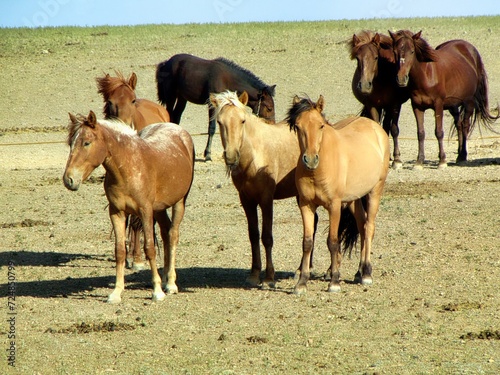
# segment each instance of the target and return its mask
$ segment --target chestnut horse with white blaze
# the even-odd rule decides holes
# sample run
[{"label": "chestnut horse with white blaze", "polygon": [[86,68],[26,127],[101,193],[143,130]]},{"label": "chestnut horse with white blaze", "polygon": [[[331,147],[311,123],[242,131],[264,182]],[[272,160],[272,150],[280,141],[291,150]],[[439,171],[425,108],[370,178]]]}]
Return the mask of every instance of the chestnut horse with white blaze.
[{"label": "chestnut horse with white blaze", "polygon": [[[109,303],[119,303],[124,289],[124,275],[126,252],[126,220],[128,215],[135,215],[140,218],[144,232],[144,250],[152,271],[153,301],[159,301],[165,298],[161,283],[168,293],[177,293],[175,265],[175,255],[179,237],[179,226],[185,213],[185,203],[192,184],[194,169],[194,146],[189,133],[174,123],[161,123],[150,125],[138,133],[120,121],[97,120],[95,115],[91,110],[87,117],[70,115],[68,142],[70,151],[63,179],[64,185],[70,190],[77,190],[95,168],[102,164],[106,171],[104,187],[109,204],[109,213],[115,236],[116,278],[115,288],[108,298]],[[154,219],[159,225],[165,252],[163,280],[159,275],[156,264],[156,252],[154,242]],[[166,211],[172,207],[171,219]]]},{"label": "chestnut horse with white blaze", "polygon": [[291,129],[297,133],[301,154],[295,173],[295,179],[299,195],[299,205],[303,221],[303,252],[300,277],[295,287],[295,294],[304,293],[310,275],[309,260],[314,243],[314,215],[319,206],[323,206],[328,211],[330,224],[327,245],[331,255],[331,280],[327,291],[334,292],[340,291],[341,242],[347,248],[351,248],[355,245],[357,238],[361,238],[361,250],[359,267],[354,280],[366,284],[372,284],[370,255],[375,229],[375,221],[389,167],[390,150],[388,136],[379,124],[372,120],[364,117],[352,117],[330,125],[323,114],[324,100],[321,95],[316,104],[308,98],[300,98],[296,96],[288,113],[287,120]]}]

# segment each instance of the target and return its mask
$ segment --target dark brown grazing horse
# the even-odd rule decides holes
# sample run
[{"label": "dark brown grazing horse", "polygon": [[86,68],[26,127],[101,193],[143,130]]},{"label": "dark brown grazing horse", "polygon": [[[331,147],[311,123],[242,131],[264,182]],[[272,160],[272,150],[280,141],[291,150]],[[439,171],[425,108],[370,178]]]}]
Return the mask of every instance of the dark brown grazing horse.
[{"label": "dark brown grazing horse", "polygon": [[[238,97],[237,92],[226,92],[210,95],[210,101],[220,128],[221,139],[224,149],[224,159],[234,185],[238,191],[241,204],[246,214],[252,254],[252,266],[247,281],[251,286],[259,285],[262,266],[260,251],[258,213],[257,208],[260,207],[262,215],[262,243],[265,249],[266,257],[266,270],[264,279],[261,285],[263,289],[272,288],[275,284],[275,272],[272,259],[273,237],[272,231],[273,225],[273,201],[298,196],[294,175],[300,151],[296,135],[290,132],[286,121],[274,125],[265,123],[262,119],[249,112],[248,104],[248,96],[245,91]],[[315,230],[319,219],[315,215]]]},{"label": "dark brown grazing horse", "polygon": [[435,113],[435,133],[439,146],[439,169],[447,166],[446,156],[443,145],[443,110],[448,109],[454,119],[454,123],[458,133],[458,151],[457,162],[467,161],[467,151],[466,142],[477,121],[493,131],[492,125],[500,116],[493,116],[489,113],[487,75],[480,54],[474,46],[463,40],[454,40],[446,42],[434,49],[421,37],[421,31],[415,34],[407,30],[401,30],[395,33],[389,32],[393,41],[395,57],[399,68],[397,76],[397,81],[400,86],[409,88],[412,105],[417,124],[419,147],[415,168],[422,168],[425,159],[424,150],[425,131],[424,126],[424,113],[426,109],[433,108]]},{"label": "dark brown grazing horse", "polygon": [[353,35],[352,39],[348,42],[348,46],[351,58],[357,60],[357,66],[352,81],[352,89],[354,96],[364,105],[360,115],[370,118],[377,122],[382,122],[384,130],[392,135],[393,141],[393,161],[392,166],[396,169],[402,166],[398,139],[399,131],[398,122],[402,104],[409,100],[409,89],[400,87],[396,81],[398,67],[395,61],[392,45],[392,40],[389,36],[365,30]]},{"label": "dark brown grazing horse", "polygon": [[[138,133],[120,121],[97,120],[94,114],[91,110],[87,117],[70,115],[70,123],[68,129],[68,143],[70,151],[63,179],[64,185],[70,190],[77,190],[95,168],[102,164],[106,171],[104,187],[109,204],[109,213],[115,236],[116,280],[114,291],[109,295],[108,302],[119,303],[124,289],[124,273],[126,253],[125,238],[127,215],[134,215],[140,217],[144,230],[144,249],[151,268],[153,289],[152,301],[164,300],[165,296],[161,286],[169,293],[177,293],[175,262],[176,250],[179,238],[179,227],[185,213],[185,203],[192,184],[194,169],[194,146],[189,133],[176,124],[168,123],[161,123],[150,125]],[[155,219],[158,223],[164,247],[164,262],[163,279],[160,278],[156,264],[156,254],[153,229]],[[172,211],[170,219],[166,209],[171,207]]]},{"label": "dark brown grazing horse", "polygon": [[286,117],[291,130],[296,131],[301,153],[295,174],[295,180],[299,196],[299,205],[303,221],[302,263],[300,277],[295,287],[295,294],[306,293],[306,284],[310,275],[309,260],[314,244],[314,215],[320,205],[328,211],[330,227],[326,244],[331,254],[331,280],[328,288],[329,292],[340,292],[340,266],[342,255],[340,251],[341,242],[348,249],[355,245],[358,235],[361,239],[361,250],[359,266],[354,281],[367,285],[372,284],[372,268],[370,260],[371,249],[375,231],[375,221],[389,168],[390,150],[388,136],[376,121],[363,117],[351,117],[330,126],[323,114],[324,101],[321,95],[316,104],[308,98],[295,97]]},{"label": "dark brown grazing horse", "polygon": [[[275,113],[273,96],[275,91],[275,85],[269,86],[248,70],[225,58],[219,58],[212,60],[208,60],[188,54],[178,54],[165,61],[158,64],[156,75],[158,98],[161,103],[165,105],[171,116],[171,121],[180,124],[181,116],[188,101],[197,104],[208,104],[210,94],[222,92],[226,90],[236,91],[240,94],[244,91],[248,92],[249,99],[248,106],[252,108],[254,113],[269,123],[275,123]],[[209,105],[209,115],[208,138],[204,154],[206,160],[211,160],[211,145],[216,126],[212,108]]]},{"label": "dark brown grazing horse", "polygon": [[[138,131],[151,124],[170,121],[170,116],[166,109],[159,104],[146,99],[138,99],[135,93],[135,89],[137,85],[137,75],[133,72],[127,80],[121,72],[116,71],[116,78],[107,74],[103,77],[96,78],[98,89],[98,93],[102,95],[105,103],[103,111],[106,119],[118,118],[122,121]],[[145,268],[140,249],[140,240],[141,228],[140,221],[134,216],[130,218],[129,235],[129,249],[127,259],[127,267],[137,271]],[[129,255],[132,255],[132,259],[129,259]]]}]

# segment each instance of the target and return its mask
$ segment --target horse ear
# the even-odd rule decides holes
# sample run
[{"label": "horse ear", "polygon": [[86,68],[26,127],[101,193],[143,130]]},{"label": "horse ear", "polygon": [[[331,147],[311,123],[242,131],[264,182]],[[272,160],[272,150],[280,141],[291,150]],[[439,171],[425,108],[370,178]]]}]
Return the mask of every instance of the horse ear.
[{"label": "horse ear", "polygon": [[397,40],[396,39],[396,34],[392,32],[389,30],[388,31],[388,32],[393,41]]},{"label": "horse ear", "polygon": [[270,95],[274,97],[275,93],[276,84],[271,86],[266,87],[266,88]]},{"label": "horse ear", "polygon": [[78,123],[78,119],[77,118],[74,114],[70,113],[68,113],[70,120],[72,124],[76,124]]},{"label": "horse ear", "polygon": [[324,98],[321,94],[316,104],[315,108],[321,113],[323,112],[324,104]]},{"label": "horse ear", "polygon": [[91,109],[87,118],[87,123],[91,128],[95,128],[97,121],[95,113],[94,113]]},{"label": "horse ear", "polygon": [[422,31],[421,29],[420,31],[412,36],[413,41],[414,40],[416,40],[420,39]]},{"label": "horse ear", "polygon": [[356,34],[353,34],[352,41],[352,46],[354,47],[360,43],[360,39],[358,38]]},{"label": "horse ear", "polygon": [[378,48],[380,44],[380,36],[377,32],[372,39],[372,41]]},{"label": "horse ear", "polygon": [[295,105],[299,104],[301,100],[300,99],[296,94],[293,99],[292,104]]},{"label": "horse ear", "polygon": [[130,76],[128,84],[133,89],[131,90],[135,90],[135,89],[137,82],[137,77],[135,73],[136,72],[132,72],[131,76]]},{"label": "horse ear", "polygon": [[210,93],[209,98],[209,102],[211,106],[211,107],[216,108],[218,107],[218,102],[214,93]]},{"label": "horse ear", "polygon": [[238,98],[241,103],[245,105],[247,105],[249,97],[248,98],[248,93],[245,91],[243,91],[243,92]]}]

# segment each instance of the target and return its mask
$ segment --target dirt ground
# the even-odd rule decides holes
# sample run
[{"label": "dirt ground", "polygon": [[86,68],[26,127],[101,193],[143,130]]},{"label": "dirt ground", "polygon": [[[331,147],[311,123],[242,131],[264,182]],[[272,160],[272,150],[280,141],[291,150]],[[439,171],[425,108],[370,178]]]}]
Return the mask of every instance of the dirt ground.
[{"label": "dirt ground", "polygon": [[[290,39],[294,29],[277,23],[275,36],[268,45],[255,44],[250,36],[226,40],[224,26],[214,26],[212,34],[195,25],[171,29],[167,44],[160,31],[152,29],[146,43],[135,46],[135,57],[128,56],[134,48],[121,43],[112,29],[87,31],[85,36],[70,30],[53,34],[2,31],[15,47],[4,47],[1,54],[3,103],[0,108],[0,298],[2,350],[0,373],[27,374],[391,374],[500,374],[500,297],[497,284],[500,275],[499,246],[500,138],[494,134],[475,132],[469,144],[469,163],[459,166],[455,164],[457,144],[453,137],[445,143],[450,167],[437,170],[437,143],[433,137],[432,112],[427,115],[426,167],[420,172],[412,169],[417,150],[415,127],[409,104],[405,105],[401,119],[403,169],[390,172],[378,219],[372,257],[374,282],[369,288],[352,283],[359,255],[344,259],[341,269],[342,291],[337,294],[326,293],[327,283],[320,277],[329,265],[325,231],[328,225],[325,211],[321,209],[315,263],[316,277],[308,283],[307,295],[293,296],[293,274],[301,258],[302,222],[294,199],[276,202],[274,224],[274,257],[278,287],[270,291],[247,287],[244,282],[251,262],[245,217],[234,186],[226,176],[219,135],[214,139],[212,163],[200,161],[206,140],[207,108],[189,104],[181,123],[192,133],[197,151],[195,177],[181,231],[177,262],[179,292],[160,303],[151,303],[150,271],[127,272],[122,304],[116,306],[104,303],[114,284],[113,242],[102,183],[103,168],[98,168],[77,193],[65,190],[61,179],[68,154],[65,129],[68,111],[86,113],[90,108],[100,114],[102,103],[95,89],[95,77],[115,69],[139,74],[138,96],[155,99],[154,65],[177,52],[189,52],[206,57],[226,56],[253,71],[269,84],[277,84],[277,118],[283,118],[293,94],[325,95],[327,116],[334,121],[358,112],[359,108],[349,89],[354,66],[342,42],[362,27],[358,24],[319,23],[302,25],[298,42]],[[468,36],[481,49],[490,78],[490,102],[500,102],[500,68],[492,38],[500,32],[497,17],[485,25],[444,21],[452,38]],[[422,26],[434,45],[444,40],[429,20],[410,24],[416,30]],[[308,38],[312,44],[297,55],[292,46]],[[402,20],[386,25],[379,21],[369,28],[402,28]],[[214,39],[222,41],[215,48],[202,42]],[[9,367],[9,354],[14,356],[15,368]],[[482,30],[489,27],[491,36],[483,37]],[[257,38],[265,32],[256,27]],[[319,33],[331,27],[331,34]]]}]

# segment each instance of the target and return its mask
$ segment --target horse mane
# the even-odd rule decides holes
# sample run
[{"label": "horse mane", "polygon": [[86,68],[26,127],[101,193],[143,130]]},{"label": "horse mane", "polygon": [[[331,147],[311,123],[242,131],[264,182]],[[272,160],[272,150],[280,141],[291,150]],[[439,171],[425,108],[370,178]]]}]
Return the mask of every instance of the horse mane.
[{"label": "horse mane", "polygon": [[[67,143],[70,147],[78,134],[80,130],[83,126],[89,126],[90,124],[88,117],[80,114],[75,115],[76,122],[70,119],[67,127],[68,131]],[[107,120],[103,120],[101,119],[96,121],[101,125],[107,128],[118,132],[122,134],[133,136],[133,135],[137,135],[137,131],[133,129],[129,126],[119,119]]]},{"label": "horse mane", "polygon": [[[355,36],[360,40],[355,46],[353,38],[350,38],[347,42],[347,46],[349,50],[350,56],[351,59],[355,59],[358,51],[363,46],[369,43],[371,43],[376,33],[370,30],[362,30]],[[380,41],[379,46],[384,50],[388,50],[392,51],[393,45],[391,37],[381,33],[378,33],[380,37]]]},{"label": "horse mane", "polygon": [[411,39],[414,43],[416,56],[419,62],[432,62],[437,60],[437,54],[435,49],[429,45],[427,41],[420,37],[413,39],[414,33],[408,30],[399,30],[394,34],[396,37],[395,41],[396,41],[404,37]]},{"label": "horse mane", "polygon": [[98,89],[98,93],[102,95],[105,103],[104,107],[103,112],[106,117],[110,116],[109,99],[113,92],[120,87],[125,86],[129,87],[133,92],[134,90],[129,84],[127,80],[123,74],[119,71],[115,71],[116,77],[113,77],[107,74],[103,77],[96,78]]},{"label": "horse mane", "polygon": [[[260,90],[270,87],[262,81],[262,80],[249,70],[240,66],[233,61],[223,57],[219,57],[213,60],[223,64],[235,72],[239,73],[240,75],[244,75],[249,81],[251,85],[256,87]],[[273,97],[275,93],[274,90],[268,90],[269,94]]]},{"label": "horse mane", "polygon": [[[316,109],[316,103],[311,100],[308,96],[300,98],[299,97],[299,101],[293,104],[288,111],[285,120],[289,125],[290,129],[295,131],[295,125],[298,118],[301,114],[307,112],[311,110]],[[331,125],[327,120],[323,112],[321,114],[326,124]]]},{"label": "horse mane", "polygon": [[245,105],[241,103],[238,97],[237,92],[227,90],[220,93],[216,93],[212,94],[215,101],[217,105],[213,105],[212,101],[209,101],[210,106],[214,109],[214,113],[211,119],[216,119],[222,108],[227,105],[231,105],[241,109],[245,111],[249,114],[253,114],[250,108]]}]

